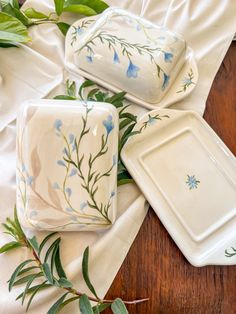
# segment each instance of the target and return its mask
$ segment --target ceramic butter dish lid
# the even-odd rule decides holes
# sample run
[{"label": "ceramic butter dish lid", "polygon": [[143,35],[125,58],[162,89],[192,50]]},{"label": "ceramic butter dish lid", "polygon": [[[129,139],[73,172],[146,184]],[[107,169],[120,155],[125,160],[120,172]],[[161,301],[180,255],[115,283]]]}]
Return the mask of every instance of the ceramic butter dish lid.
[{"label": "ceramic butter dish lid", "polygon": [[122,151],[121,157],[129,171],[164,225],[190,263],[196,266],[201,266],[209,264],[236,264],[236,260],[228,258],[227,249],[236,246],[236,159],[226,146],[202,118],[195,112],[161,109],[153,111],[141,118],[133,131],[138,133],[128,140]]},{"label": "ceramic butter dish lid", "polygon": [[71,27],[67,35],[66,42],[66,64],[69,69],[77,72],[81,75],[92,80],[105,87],[115,92],[123,90],[127,92],[127,98],[137,103],[149,108],[156,108],[156,106],[166,106],[186,96],[195,86],[198,77],[197,70],[192,51],[187,45],[182,36],[176,34],[162,27],[157,26],[144,19],[123,10],[115,8],[109,8],[102,13],[97,19],[90,17],[77,22]]},{"label": "ceramic butter dish lid", "polygon": [[118,118],[116,108],[106,103],[52,100],[37,100],[29,102],[23,106],[18,116],[17,151],[17,207],[21,221],[25,227],[49,230],[96,230],[109,227],[115,220],[116,215],[117,163],[118,135]]}]

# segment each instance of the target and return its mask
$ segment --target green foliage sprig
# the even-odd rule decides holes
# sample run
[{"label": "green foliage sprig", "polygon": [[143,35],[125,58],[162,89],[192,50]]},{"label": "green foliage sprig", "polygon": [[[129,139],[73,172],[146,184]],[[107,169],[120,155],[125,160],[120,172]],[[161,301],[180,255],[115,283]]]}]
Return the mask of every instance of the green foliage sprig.
[{"label": "green foliage sprig", "polygon": [[126,93],[124,92],[117,93],[111,96],[108,92],[105,92],[100,88],[91,80],[85,80],[85,82],[81,85],[77,95],[75,82],[71,82],[67,81],[66,86],[66,94],[54,97],[54,99],[67,100],[82,100],[98,102],[106,102],[111,104],[115,106],[119,113],[119,126],[120,134],[119,138],[118,159],[118,175],[117,182],[118,186],[134,182],[132,178],[127,170],[120,157],[121,150],[127,141],[129,137],[141,132],[133,131],[133,130],[137,122],[137,116],[134,115],[127,111],[129,105],[125,105],[124,98]]},{"label": "green foliage sprig", "polygon": [[[60,247],[61,237],[55,238],[57,232],[49,233],[39,244],[35,236],[29,240],[24,233],[18,220],[16,208],[14,209],[14,220],[7,218],[6,223],[2,224],[6,233],[13,237],[14,241],[8,243],[0,248],[0,254],[20,247],[28,248],[33,257],[22,262],[16,268],[12,274],[8,282],[9,292],[16,286],[25,285],[25,287],[21,294],[17,296],[16,300],[21,300],[22,306],[26,301],[26,311],[29,309],[35,296],[41,291],[51,287],[55,287],[61,290],[62,294],[58,300],[52,305],[46,314],[55,314],[60,312],[69,303],[77,301],[82,314],[95,314],[103,312],[105,309],[110,308],[114,314],[128,314],[126,304],[135,304],[149,300],[145,299],[130,301],[124,301],[119,298],[112,300],[100,299],[91,282],[89,275],[89,247],[86,248],[83,254],[82,267],[83,278],[88,288],[93,296],[89,296],[81,292],[74,288],[72,283],[67,277],[62,265],[60,255]],[[91,305],[91,301],[95,303],[95,305]]]},{"label": "green foliage sprig", "polygon": [[54,0],[55,10],[49,14],[37,11],[33,8],[29,8],[23,11],[17,0],[0,0],[0,47],[9,47],[14,46],[14,43],[27,43],[30,39],[28,32],[28,27],[41,24],[48,23],[56,24],[61,32],[66,35],[70,25],[62,21],[61,18],[62,13],[69,12],[76,13],[83,16],[90,16],[98,14],[104,11],[109,6],[104,1],[100,0]]}]

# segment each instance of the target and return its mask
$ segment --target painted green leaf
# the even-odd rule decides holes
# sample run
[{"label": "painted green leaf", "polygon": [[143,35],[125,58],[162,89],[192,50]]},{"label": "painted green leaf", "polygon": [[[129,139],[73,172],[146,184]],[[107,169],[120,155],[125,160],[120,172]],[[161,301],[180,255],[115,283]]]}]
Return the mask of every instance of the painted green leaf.
[{"label": "painted green leaf", "polygon": [[63,302],[69,292],[68,292],[64,294],[52,305],[52,306],[47,313],[48,314],[54,314],[58,313],[60,306]]},{"label": "painted green leaf", "polygon": [[83,89],[87,87],[94,86],[95,84],[94,82],[90,80],[86,80],[85,82],[81,84],[79,91],[79,95],[81,98],[82,100],[83,98],[83,94],[82,96]]},{"label": "painted green leaf", "polygon": [[27,260],[23,262],[19,265],[17,267],[11,276],[10,280],[9,281],[9,285],[8,287],[10,292],[16,279],[19,273],[23,268],[25,266],[30,263],[34,261],[35,260],[30,259],[28,260]]},{"label": "painted green leaf", "polygon": [[11,42],[16,42],[25,43],[29,41],[30,41],[30,37],[28,36],[28,32],[26,27],[18,19],[7,14],[6,13],[0,12],[0,21],[1,19],[0,28],[0,42],[6,43]]},{"label": "painted green leaf", "polygon": [[49,283],[53,285],[54,282],[52,274],[48,263],[44,263],[43,262],[42,267],[43,272]]},{"label": "painted green leaf", "polygon": [[81,313],[82,314],[93,314],[93,310],[90,302],[87,296],[87,294],[86,296],[85,294],[81,296],[79,300],[79,306]]},{"label": "painted green leaf", "polygon": [[111,308],[114,314],[128,314],[128,312],[125,305],[121,299],[120,298],[116,298],[118,299],[114,299],[116,300],[112,303]]},{"label": "painted green leaf", "polygon": [[104,1],[98,0],[68,0],[66,1],[65,2],[65,6],[72,5],[80,4],[81,5],[85,5],[91,8],[98,14],[104,11],[108,6]]},{"label": "painted green leaf", "polygon": [[66,12],[70,12],[77,13],[82,15],[89,16],[95,15],[97,14],[96,11],[89,7],[90,6],[83,5],[77,4],[79,5],[69,5],[63,8],[63,11]]},{"label": "painted green leaf", "polygon": [[24,13],[28,18],[35,19],[44,19],[49,17],[45,14],[41,12],[37,11],[33,8],[27,8],[24,12]]},{"label": "painted green leaf", "polygon": [[66,82],[66,89],[67,95],[72,97],[76,98],[76,85],[75,81],[71,82],[68,80]]},{"label": "painted green leaf", "polygon": [[58,95],[53,98],[53,99],[62,100],[76,100],[76,98],[66,95]]},{"label": "painted green leaf", "polygon": [[87,247],[84,252],[83,254],[82,267],[82,271],[83,277],[89,289],[98,300],[99,298],[90,280],[89,275],[88,267],[89,255],[89,247]]},{"label": "painted green leaf", "polygon": [[62,22],[60,22],[56,23],[56,24],[61,32],[64,36],[66,35],[68,30],[70,27],[70,25],[66,23]]},{"label": "painted green leaf", "polygon": [[115,94],[106,100],[111,103],[112,103],[119,100],[124,100],[124,95],[125,97],[126,92],[120,92]]},{"label": "painted green leaf", "polygon": [[60,16],[63,11],[64,1],[65,0],[54,0],[55,8],[57,15]]},{"label": "painted green leaf", "polygon": [[0,254],[11,250],[17,248],[22,247],[22,246],[19,242],[13,241],[11,242],[10,242],[4,245],[0,248]]}]

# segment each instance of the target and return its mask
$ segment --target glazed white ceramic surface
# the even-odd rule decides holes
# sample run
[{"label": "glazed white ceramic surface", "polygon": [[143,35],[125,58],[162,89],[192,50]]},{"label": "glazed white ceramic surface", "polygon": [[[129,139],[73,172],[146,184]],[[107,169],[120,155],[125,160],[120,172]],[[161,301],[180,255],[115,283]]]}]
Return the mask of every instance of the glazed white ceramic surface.
[{"label": "glazed white ceramic surface", "polygon": [[17,206],[20,218],[23,224],[28,227],[47,230],[95,230],[110,227],[115,220],[116,215],[117,165],[118,135],[118,116],[115,107],[106,103],[53,100],[37,100],[26,103],[22,108],[18,116],[17,149]]},{"label": "glazed white ceramic surface", "polygon": [[118,92],[123,90],[127,92],[126,97],[135,102],[148,108],[165,107],[187,96],[194,88],[198,79],[198,72],[191,48],[187,47],[185,40],[180,36],[162,27],[159,27],[148,21],[123,10],[115,8],[109,8],[102,13],[98,18],[86,18],[78,21],[69,29],[66,39],[66,65],[68,69],[94,81],[101,85],[115,92]]},{"label": "glazed white ceramic surface", "polygon": [[201,266],[209,264],[232,264],[228,252],[229,247],[235,247],[236,241],[236,236],[235,232],[236,224],[236,159],[226,146],[202,118],[194,112],[188,111],[178,111],[165,109],[153,110],[140,120],[133,131],[138,133],[130,138],[124,147],[121,156],[125,165],[170,234],[190,263],[196,266]]}]

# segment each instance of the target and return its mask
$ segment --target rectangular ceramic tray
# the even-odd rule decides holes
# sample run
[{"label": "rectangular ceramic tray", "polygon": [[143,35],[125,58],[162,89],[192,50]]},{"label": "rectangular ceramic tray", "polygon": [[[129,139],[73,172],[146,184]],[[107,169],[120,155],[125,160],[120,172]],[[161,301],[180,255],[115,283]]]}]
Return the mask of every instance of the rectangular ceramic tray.
[{"label": "rectangular ceramic tray", "polygon": [[116,218],[116,208],[118,131],[118,117],[116,107],[106,103],[53,100],[35,100],[24,104],[18,116],[17,147],[17,207],[21,221],[25,227],[47,230],[63,230],[67,231],[78,230],[91,231],[110,227]]},{"label": "rectangular ceramic tray", "polygon": [[[192,112],[182,112],[171,110],[155,110],[140,120],[134,131],[140,132],[128,141],[122,152],[122,158],[129,171],[153,208],[171,235],[186,257],[193,265],[200,266],[211,263],[216,264],[222,263],[219,256],[212,259],[212,255],[217,250],[221,250],[219,254],[224,255],[224,246],[233,239],[236,245],[236,234],[232,235],[232,231],[236,229],[236,162],[234,157],[225,145],[201,117]],[[222,262],[226,263],[227,258]]]},{"label": "rectangular ceramic tray", "polygon": [[167,106],[187,96],[194,88],[198,78],[198,74],[192,51],[187,45],[183,37],[163,27],[158,26],[146,20],[127,11],[116,8],[109,8],[102,13],[99,17],[85,18],[74,23],[67,33],[66,42],[66,65],[67,69],[93,81],[106,88],[114,92],[127,91],[126,97],[130,100],[135,102],[148,108],[156,108],[156,106]]}]

